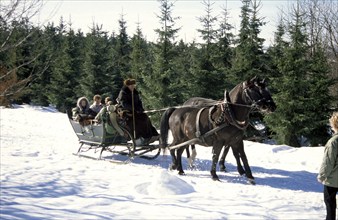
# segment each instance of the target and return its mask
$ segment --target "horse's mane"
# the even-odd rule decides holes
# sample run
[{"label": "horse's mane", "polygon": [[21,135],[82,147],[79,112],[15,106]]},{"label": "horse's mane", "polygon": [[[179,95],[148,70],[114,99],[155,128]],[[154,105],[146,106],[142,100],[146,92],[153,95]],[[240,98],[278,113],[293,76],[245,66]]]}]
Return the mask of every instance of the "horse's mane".
[{"label": "horse's mane", "polygon": [[230,98],[232,103],[238,103],[239,98],[240,100],[240,95],[242,94],[241,89],[242,91],[243,85],[245,83],[241,83],[237,85],[232,89],[231,90],[229,93]]}]

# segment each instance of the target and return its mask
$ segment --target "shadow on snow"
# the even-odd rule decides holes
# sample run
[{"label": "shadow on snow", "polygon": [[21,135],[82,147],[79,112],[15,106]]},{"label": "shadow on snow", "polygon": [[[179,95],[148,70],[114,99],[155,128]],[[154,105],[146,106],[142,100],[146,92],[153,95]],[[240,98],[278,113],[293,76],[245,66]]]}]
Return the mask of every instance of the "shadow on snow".
[{"label": "shadow on snow", "polygon": [[[291,171],[280,169],[272,169],[256,166],[251,166],[255,180],[257,185],[263,185],[279,189],[287,189],[291,190],[296,191],[300,190],[306,192],[315,192],[322,193],[322,185],[316,181],[316,173],[312,173],[307,171]],[[192,176],[202,178],[211,178],[209,171],[211,167],[211,160],[200,159],[196,159],[195,164],[195,168],[189,169],[187,159],[183,156],[182,161],[184,167],[188,168],[187,172],[187,176]],[[247,184],[245,177],[240,177],[237,171],[237,166],[229,163],[226,164],[227,172],[220,173],[220,177],[221,181],[229,182],[234,183],[242,183]],[[139,164],[154,166],[160,167],[164,169],[168,169],[171,162],[171,155],[160,155],[159,157],[153,160],[147,160],[140,158],[136,158],[132,160],[132,163]],[[114,155],[113,158],[115,159],[123,157],[119,155]],[[206,171],[206,173],[196,172],[193,171]]]}]

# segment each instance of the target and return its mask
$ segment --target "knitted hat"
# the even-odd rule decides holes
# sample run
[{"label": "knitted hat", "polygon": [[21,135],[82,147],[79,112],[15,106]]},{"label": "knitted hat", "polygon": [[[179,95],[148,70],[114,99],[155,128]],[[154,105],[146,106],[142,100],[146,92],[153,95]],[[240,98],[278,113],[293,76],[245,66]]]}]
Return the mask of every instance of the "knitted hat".
[{"label": "knitted hat", "polygon": [[136,84],[136,80],[134,79],[127,79],[124,81],[124,85],[128,86],[131,85],[135,85]]}]

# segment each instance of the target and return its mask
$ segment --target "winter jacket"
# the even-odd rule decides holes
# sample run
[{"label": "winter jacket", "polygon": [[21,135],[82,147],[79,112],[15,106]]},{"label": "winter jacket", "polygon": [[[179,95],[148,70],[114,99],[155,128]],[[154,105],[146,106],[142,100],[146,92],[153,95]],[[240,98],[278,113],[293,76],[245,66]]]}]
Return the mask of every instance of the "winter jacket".
[{"label": "winter jacket", "polygon": [[[81,121],[85,119],[91,119],[95,118],[95,117],[97,113],[90,109],[89,106],[89,102],[87,98],[85,97],[80,97],[77,101],[77,107],[73,108],[72,111],[73,115],[73,119],[77,121]],[[82,107],[80,104],[82,100],[86,100],[87,103],[85,107]]]},{"label": "winter jacket", "polygon": [[[123,86],[122,89],[121,89],[117,99],[116,99],[118,103],[122,108],[131,112],[132,112],[132,93],[130,89],[126,86]],[[134,99],[134,111],[138,113],[140,113],[144,111],[143,104],[141,99],[139,95],[139,93],[135,88],[133,93]]]},{"label": "winter jacket", "polygon": [[338,188],[338,133],[335,133],[327,143],[326,143],[322,162],[318,176],[318,180],[323,184],[327,186]]},{"label": "winter jacket", "polygon": [[111,122],[110,121],[110,113],[113,113],[116,109],[117,108],[113,105],[109,106],[107,106],[102,108],[100,112],[99,112],[95,118],[99,123],[104,122],[105,128],[107,132],[107,133],[112,134],[116,134],[117,132],[115,128],[113,127]]},{"label": "winter jacket", "polygon": [[90,109],[97,113],[99,113],[102,108],[104,107],[101,103],[98,105],[97,106],[94,102],[90,107]]}]

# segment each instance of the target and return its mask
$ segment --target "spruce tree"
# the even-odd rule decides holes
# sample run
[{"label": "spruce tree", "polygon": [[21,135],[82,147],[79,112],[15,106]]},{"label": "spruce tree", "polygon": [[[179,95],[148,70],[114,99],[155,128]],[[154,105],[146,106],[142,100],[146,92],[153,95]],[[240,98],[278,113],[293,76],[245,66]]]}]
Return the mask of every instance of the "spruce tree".
[{"label": "spruce tree", "polygon": [[229,77],[231,73],[233,51],[232,47],[234,43],[234,36],[232,32],[233,26],[228,23],[228,18],[229,14],[227,8],[222,8],[222,16],[220,20],[220,25],[217,33],[217,37],[216,48],[213,54],[213,62],[215,67],[222,75],[222,80],[219,81],[223,84],[223,89],[225,88],[229,90],[234,87],[236,83],[231,81],[231,77]]},{"label": "spruce tree", "polygon": [[70,66],[71,62],[70,57],[68,53],[69,47],[66,35],[66,30],[67,28],[62,18],[61,19],[59,24],[56,28],[56,34],[53,39],[53,43],[55,48],[54,53],[54,57],[51,63],[51,73],[50,85],[49,83],[47,94],[49,102],[50,103],[55,105],[57,109],[64,112],[70,107],[73,102],[74,106],[74,93],[72,90],[73,80],[74,76],[72,74],[70,70]]},{"label": "spruce tree", "polygon": [[85,58],[85,38],[83,33],[80,29],[76,34],[74,30],[70,27],[66,35],[68,47],[67,53],[69,58],[69,76],[68,81],[65,85],[67,91],[66,97],[64,97],[64,104],[67,110],[75,105],[76,101],[82,94],[80,83],[81,76],[84,70],[84,65],[83,65]]},{"label": "spruce tree", "polygon": [[304,123],[305,128],[304,131],[304,135],[310,142],[311,146],[324,145],[329,138],[328,127],[328,119],[331,115],[331,107],[333,102],[333,98],[330,94],[328,88],[334,84],[334,81],[330,78],[329,74],[331,70],[328,61],[327,57],[325,56],[325,52],[317,42],[316,48],[313,53],[311,57],[310,70],[308,74],[309,82],[309,98],[308,105],[307,119]]},{"label": "spruce tree", "polygon": [[235,52],[232,69],[232,76],[237,83],[245,80],[257,75],[261,77],[265,75],[266,71],[266,59],[264,55],[263,46],[264,39],[260,38],[259,36],[262,26],[265,24],[262,20],[264,19],[257,17],[261,6],[261,2],[256,0],[242,0],[243,4],[241,8],[241,24],[239,36],[235,50]]},{"label": "spruce tree", "polygon": [[148,94],[153,91],[147,91],[147,84],[151,87],[151,81],[149,78],[152,74],[152,65],[153,59],[151,55],[151,51],[149,45],[145,39],[138,23],[137,27],[136,32],[131,40],[131,46],[132,50],[131,55],[131,71],[132,75],[136,78],[138,85],[138,89],[142,94],[143,104],[145,109],[151,108],[150,102],[148,100]]},{"label": "spruce tree", "polygon": [[136,78],[135,73],[131,72],[131,55],[132,49],[129,37],[127,33],[127,23],[125,19],[122,13],[118,21],[119,25],[119,30],[117,34],[113,33],[113,34],[110,38],[111,51],[109,56],[110,62],[109,60],[109,65],[110,91],[110,97],[115,101],[118,95],[123,84],[123,80],[129,78]]},{"label": "spruce tree", "polygon": [[94,25],[91,31],[86,37],[86,53],[83,72],[81,75],[80,84],[83,96],[84,94],[88,99],[92,99],[93,95],[98,94],[102,96],[103,98],[108,96],[110,97],[112,93],[112,86],[116,83],[113,79],[113,72],[111,68],[111,54],[112,52],[110,42],[106,31],[102,31],[102,26]]},{"label": "spruce tree", "polygon": [[[265,118],[279,143],[297,147],[301,145],[303,139],[310,140],[310,144],[315,145],[323,141],[326,137],[325,121],[327,120],[328,105],[330,104],[328,92],[328,87],[331,83],[328,79],[328,66],[322,53],[319,49],[315,56],[311,56],[311,49],[308,45],[308,40],[305,29],[306,25],[302,19],[304,15],[300,13],[299,8],[295,8],[292,22],[289,26],[290,43],[288,47],[277,34],[276,40],[280,40],[275,44],[276,48],[272,49],[273,62],[277,68],[275,72],[274,85],[274,99],[277,104],[277,111]],[[282,34],[281,26],[277,33]]]},{"label": "spruce tree", "polygon": [[[201,23],[203,28],[197,30],[204,42],[201,44],[201,48],[199,52],[195,55],[195,60],[194,71],[193,69],[195,87],[194,91],[197,92],[196,96],[200,96],[208,98],[217,99],[223,94],[224,85],[223,85],[222,81],[224,77],[221,72],[216,69],[213,62],[214,58],[214,51],[218,50],[216,42],[217,38],[217,29],[216,27],[217,17],[212,14],[213,10],[212,5],[215,3],[211,3],[210,0],[205,0],[201,3],[205,6],[205,15],[198,18]],[[212,85],[211,87],[208,85]]]},{"label": "spruce tree", "polygon": [[190,44],[186,44],[183,40],[180,40],[177,46],[176,45],[177,55],[173,61],[178,78],[177,79],[178,81],[176,85],[178,87],[172,89],[179,91],[178,92],[181,94],[177,96],[177,104],[181,104],[183,103],[192,96],[196,96],[195,95],[194,87],[195,88],[193,77],[194,77],[192,73],[191,64],[193,61],[193,57],[192,55],[196,48],[196,46],[194,43]]},{"label": "spruce tree", "polygon": [[279,23],[277,27],[277,31],[274,34],[274,41],[271,47],[268,48],[267,52],[268,56],[270,59],[269,65],[270,71],[271,69],[269,79],[273,82],[278,82],[278,77],[279,77],[283,74],[279,71],[278,67],[279,63],[281,59],[280,59],[283,55],[284,51],[289,45],[289,43],[285,40],[284,40],[286,33],[286,28],[284,23],[283,22],[283,18],[281,17]]},{"label": "spruce tree", "polygon": [[37,105],[48,106],[50,103],[48,96],[50,89],[50,85],[53,72],[53,64],[56,57],[56,50],[54,41],[57,36],[57,27],[52,23],[48,23],[42,33],[41,39],[37,45],[41,50],[41,54],[38,60],[37,68],[42,69],[35,76],[29,86],[29,95],[32,103]]},{"label": "spruce tree", "polygon": [[130,56],[131,50],[130,41],[129,37],[127,33],[127,23],[125,19],[123,14],[121,14],[121,16],[119,20],[118,19],[119,25],[119,32],[116,38],[116,45],[114,45],[114,48],[116,57],[113,58],[115,59],[113,62],[114,67],[118,70],[119,74],[122,78],[135,77],[130,71],[131,70],[130,63],[131,59]]},{"label": "spruce tree", "polygon": [[[160,21],[161,28],[155,29],[155,31],[158,35],[158,41],[154,48],[154,55],[153,74],[149,78],[148,85],[146,89],[151,92],[147,97],[151,103],[150,104],[155,108],[159,108],[167,106],[173,106],[177,105],[180,101],[180,92],[178,88],[179,77],[177,77],[176,73],[175,66],[172,62],[177,55],[177,51],[175,50],[175,46],[176,42],[175,39],[178,32],[180,28],[175,28],[175,20],[180,19],[177,17],[172,17],[172,15],[174,4],[168,0],[159,0],[160,6],[161,14],[157,16]],[[185,85],[181,85],[182,87]]]}]

